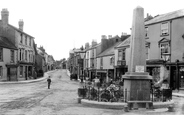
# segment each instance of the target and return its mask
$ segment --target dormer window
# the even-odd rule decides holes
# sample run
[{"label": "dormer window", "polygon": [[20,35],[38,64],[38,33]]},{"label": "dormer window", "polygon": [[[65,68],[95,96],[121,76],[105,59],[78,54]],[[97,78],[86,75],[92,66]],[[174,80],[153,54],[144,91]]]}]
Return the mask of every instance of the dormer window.
[{"label": "dormer window", "polygon": [[169,33],[169,23],[167,22],[163,22],[165,23],[161,23],[161,36],[168,35]]}]

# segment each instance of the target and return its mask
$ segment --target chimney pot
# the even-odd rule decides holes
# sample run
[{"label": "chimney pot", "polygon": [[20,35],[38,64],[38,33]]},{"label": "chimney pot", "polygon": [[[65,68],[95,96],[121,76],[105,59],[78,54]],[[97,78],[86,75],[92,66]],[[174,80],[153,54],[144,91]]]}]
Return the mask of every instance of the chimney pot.
[{"label": "chimney pot", "polygon": [[23,31],[23,26],[24,24],[23,19],[20,19],[18,23],[19,23],[19,30]]}]

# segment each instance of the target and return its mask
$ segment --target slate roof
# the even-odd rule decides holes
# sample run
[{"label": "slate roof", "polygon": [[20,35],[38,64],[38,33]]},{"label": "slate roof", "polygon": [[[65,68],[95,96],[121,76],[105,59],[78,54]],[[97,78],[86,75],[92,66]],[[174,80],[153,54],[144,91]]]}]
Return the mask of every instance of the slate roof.
[{"label": "slate roof", "polygon": [[100,45],[102,44],[100,43],[99,43],[95,45],[90,47],[91,48],[86,49],[89,50],[93,49],[99,46]]},{"label": "slate roof", "polygon": [[101,53],[97,56],[98,57],[96,58],[101,57],[107,56],[114,55],[114,48],[121,43],[123,42],[122,41],[115,43],[115,44]]},{"label": "slate roof", "polygon": [[130,36],[125,40],[120,43],[120,44],[115,47],[116,48],[125,47],[130,45],[130,40],[131,36]]},{"label": "slate roof", "polygon": [[177,18],[182,17],[184,16],[184,9],[180,9],[182,10],[179,10],[171,12],[164,14],[162,14],[150,20],[145,22],[145,25],[148,25],[160,22],[173,19]]},{"label": "slate roof", "polygon": [[13,49],[17,50],[17,47],[5,37],[1,37],[0,35],[0,47],[11,49]]},{"label": "slate roof", "polygon": [[[13,28],[21,33],[23,33],[30,37],[34,38],[34,37],[28,34],[23,31],[20,30],[16,27],[12,25],[9,24],[7,25]],[[1,23],[3,21],[1,20],[0,20]]]}]

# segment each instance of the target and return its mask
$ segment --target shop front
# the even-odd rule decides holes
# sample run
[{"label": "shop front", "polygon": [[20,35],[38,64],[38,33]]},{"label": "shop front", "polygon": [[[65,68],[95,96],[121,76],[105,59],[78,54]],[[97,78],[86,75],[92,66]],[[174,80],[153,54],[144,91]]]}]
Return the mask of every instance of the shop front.
[{"label": "shop front", "polygon": [[17,75],[17,69],[18,65],[16,64],[6,64],[7,70],[7,80],[10,81],[17,81],[18,80]]}]

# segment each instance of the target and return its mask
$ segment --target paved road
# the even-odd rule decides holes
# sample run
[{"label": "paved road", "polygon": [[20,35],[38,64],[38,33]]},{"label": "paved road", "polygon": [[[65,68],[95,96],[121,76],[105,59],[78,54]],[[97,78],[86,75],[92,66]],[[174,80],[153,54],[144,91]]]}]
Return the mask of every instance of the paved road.
[{"label": "paved road", "polygon": [[[59,70],[51,74],[52,83],[51,85],[51,89],[47,89],[47,84],[46,80],[44,81],[26,84],[1,84],[0,87],[0,115],[123,115],[143,115],[170,115],[177,114],[172,112],[167,112],[167,109],[147,110],[134,110],[130,112],[126,113],[122,110],[103,109],[91,107],[87,107],[77,103],[77,88],[80,87],[80,83],[76,81],[70,81],[70,80],[66,73],[66,70]],[[183,104],[181,100],[181,98],[174,98],[174,99],[178,105]],[[183,106],[179,106],[176,108],[178,108]],[[177,109],[177,113],[178,111],[180,109]]]}]

